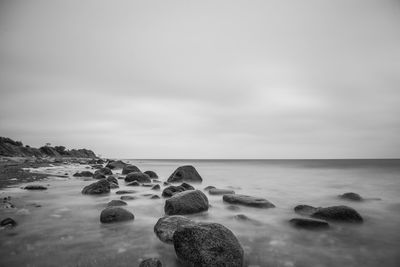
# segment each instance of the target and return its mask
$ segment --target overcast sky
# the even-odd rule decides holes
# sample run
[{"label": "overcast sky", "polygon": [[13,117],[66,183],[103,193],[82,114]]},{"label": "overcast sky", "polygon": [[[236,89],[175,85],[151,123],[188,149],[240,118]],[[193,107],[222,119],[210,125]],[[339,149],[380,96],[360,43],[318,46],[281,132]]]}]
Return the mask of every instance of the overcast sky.
[{"label": "overcast sky", "polygon": [[47,142],[68,147],[86,147],[106,157],[140,158],[315,158],[400,157],[400,0],[270,1],[203,1],[70,1],[32,1],[0,0],[0,135],[16,139],[33,146],[40,146]]}]

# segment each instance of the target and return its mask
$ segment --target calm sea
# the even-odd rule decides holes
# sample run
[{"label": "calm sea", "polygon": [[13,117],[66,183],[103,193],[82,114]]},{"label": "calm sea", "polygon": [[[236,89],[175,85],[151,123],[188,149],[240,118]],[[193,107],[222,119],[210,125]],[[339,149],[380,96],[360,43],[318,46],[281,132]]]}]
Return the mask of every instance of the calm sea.
[{"label": "calm sea", "polygon": [[[208,196],[211,206],[208,212],[187,216],[194,220],[221,223],[233,231],[245,250],[246,266],[372,266],[400,266],[400,160],[126,160],[143,170],[154,170],[164,181],[178,166],[192,164],[204,179],[203,184],[193,184],[198,190],[210,185],[220,188],[234,189],[236,193],[264,197],[277,206],[272,209],[261,209],[242,207],[235,211],[228,209],[221,196]],[[153,193],[149,188],[127,188],[120,179],[120,189],[136,189],[138,199],[129,201],[126,208],[134,213],[136,219],[132,222],[104,225],[99,222],[100,212],[111,199],[119,199],[114,190],[107,196],[89,196],[81,194],[81,189],[92,181],[71,177],[78,170],[86,170],[82,165],[63,166],[35,170],[52,174],[69,174],[68,178],[51,177],[40,183],[49,185],[49,190],[42,192],[26,192],[18,186],[0,191],[2,197],[10,195],[17,206],[16,210],[0,210],[0,217],[14,217],[20,224],[13,230],[0,230],[0,266],[137,266],[142,258],[159,257],[167,267],[178,266],[173,246],[162,243],[153,233],[153,227],[157,220],[163,216],[164,199],[150,199],[140,194]],[[298,216],[292,209],[299,204],[318,206],[347,205],[356,209],[364,217],[364,224],[358,225],[333,223],[328,231],[311,231],[295,229],[288,224],[288,220]],[[346,192],[355,192],[366,198],[378,198],[382,199],[357,202],[341,200],[337,196]],[[233,218],[236,214],[243,214],[253,220],[249,222],[238,221]]]}]

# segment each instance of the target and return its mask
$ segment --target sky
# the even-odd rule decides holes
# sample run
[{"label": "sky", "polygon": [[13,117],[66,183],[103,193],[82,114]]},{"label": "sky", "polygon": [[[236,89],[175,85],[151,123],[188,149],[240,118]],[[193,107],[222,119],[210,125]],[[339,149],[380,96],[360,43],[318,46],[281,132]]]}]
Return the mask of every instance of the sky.
[{"label": "sky", "polygon": [[302,158],[400,158],[400,0],[317,0],[237,1],[233,0],[169,1],[40,0],[34,1],[0,0],[0,134],[33,146],[40,146],[49,143],[74,148],[88,148],[105,157],[126,158],[224,158],[231,159]]}]

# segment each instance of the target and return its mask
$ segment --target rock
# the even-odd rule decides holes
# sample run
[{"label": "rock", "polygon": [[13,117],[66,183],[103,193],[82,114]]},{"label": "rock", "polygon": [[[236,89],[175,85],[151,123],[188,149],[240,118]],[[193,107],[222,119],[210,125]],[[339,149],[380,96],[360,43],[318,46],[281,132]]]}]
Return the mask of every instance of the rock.
[{"label": "rock", "polygon": [[207,191],[211,189],[215,189],[217,187],[212,186],[208,186],[203,189],[206,191]]},{"label": "rock", "polygon": [[98,180],[103,179],[107,178],[106,177],[104,174],[100,173],[94,173],[93,178]]},{"label": "rock", "polygon": [[168,179],[167,182],[181,182],[185,181],[192,182],[202,182],[202,178],[194,167],[190,165],[186,165],[188,166],[182,166],[176,169],[171,175]]},{"label": "rock", "polygon": [[131,165],[127,165],[123,167],[122,172],[123,175],[128,174],[132,172],[141,172],[139,168],[137,166]]},{"label": "rock", "polygon": [[152,179],[152,182],[155,183],[161,183],[163,182],[157,179]]},{"label": "rock", "polygon": [[96,165],[92,165],[90,166],[94,169],[99,169],[103,168],[103,165],[99,164],[94,164]]},{"label": "rock", "polygon": [[346,206],[331,206],[333,207],[320,208],[314,213],[310,217],[326,220],[327,220],[356,223],[362,223],[363,219],[359,213],[354,209],[350,207]]},{"label": "rock", "polygon": [[325,229],[329,228],[329,224],[325,221],[321,220],[308,219],[304,218],[294,218],[289,221],[291,225],[295,226],[294,227],[311,230],[314,229]]},{"label": "rock", "polygon": [[159,196],[155,194],[154,194],[149,198],[152,199],[160,199],[160,196]]},{"label": "rock", "polygon": [[5,218],[7,219],[3,219],[0,223],[0,226],[5,227],[13,227],[17,226],[17,222],[14,219],[10,218]]},{"label": "rock", "polygon": [[103,167],[103,168],[96,170],[94,174],[99,173],[105,175],[111,175],[113,174],[110,168],[106,167]]},{"label": "rock", "polygon": [[118,207],[108,207],[102,211],[100,217],[100,221],[103,223],[108,223],[119,222],[123,221],[134,220],[134,215],[130,212],[122,208]]},{"label": "rock", "polygon": [[189,190],[194,190],[194,187],[186,183],[182,183],[180,186],[174,186],[172,185],[167,187],[163,190],[162,195],[164,197],[170,197],[176,194],[177,193],[183,192]]},{"label": "rock", "polygon": [[316,208],[308,205],[299,205],[294,208],[294,210],[295,212],[301,215],[308,216],[310,216],[318,210],[320,208]]},{"label": "rock", "polygon": [[240,207],[234,205],[230,205],[226,207],[227,209],[232,211],[236,211],[240,210]]},{"label": "rock", "polygon": [[153,187],[153,184],[151,183],[143,183],[142,186],[145,187]]},{"label": "rock", "polygon": [[110,183],[104,179],[102,179],[97,182],[96,182],[84,187],[82,191],[82,194],[100,194],[109,193],[110,191]]},{"label": "rock", "polygon": [[155,225],[154,228],[154,232],[159,239],[163,242],[168,243],[173,243],[173,235],[178,228],[179,227],[183,227],[183,226],[196,224],[195,222],[183,216],[178,215],[174,215],[172,216],[165,216],[159,219]]},{"label": "rock", "polygon": [[164,210],[167,215],[178,215],[196,213],[208,210],[209,206],[208,200],[205,194],[198,190],[190,190],[184,192],[178,193],[173,196],[169,199],[167,199],[165,203]]},{"label": "rock", "polygon": [[154,185],[151,189],[154,190],[160,190],[161,188],[159,184]]},{"label": "rock", "polygon": [[117,195],[126,194],[132,194],[137,192],[133,190],[120,190],[115,192]]},{"label": "rock", "polygon": [[144,172],[146,174],[151,178],[158,178],[158,175],[153,171],[149,170]]},{"label": "rock", "polygon": [[171,185],[171,184],[167,182],[163,182],[163,185],[166,186]]},{"label": "rock", "polygon": [[151,181],[150,177],[146,174],[139,172],[132,172],[134,173],[129,173],[125,178],[125,182],[131,182],[136,181],[142,183],[151,183]]},{"label": "rock", "polygon": [[208,191],[210,195],[220,195],[231,194],[235,194],[235,191],[227,189],[223,189],[211,188],[213,189],[209,189],[209,191]]},{"label": "rock", "polygon": [[144,260],[140,263],[139,267],[162,267],[162,264],[160,260],[156,258],[149,258]]},{"label": "rock", "polygon": [[115,189],[119,188],[119,185],[112,182],[109,182],[110,186],[110,189]]},{"label": "rock", "polygon": [[116,177],[112,176],[108,176],[106,179],[108,182],[113,183],[118,185],[118,181]]},{"label": "rock", "polygon": [[123,200],[134,200],[137,198],[133,196],[121,196],[120,199]]},{"label": "rock", "polygon": [[180,227],[176,230],[173,236],[173,240],[175,251],[179,261],[188,266],[204,267],[213,266],[243,267],[243,260],[244,252],[239,242],[233,233],[227,228],[220,224],[214,223],[200,223],[198,224]]},{"label": "rock", "polygon": [[26,190],[47,190],[48,188],[42,185],[28,185],[23,188]]},{"label": "rock", "polygon": [[111,169],[120,169],[124,168],[124,167],[129,164],[122,162],[124,161],[119,160],[115,161],[109,161],[107,165],[105,166]]},{"label": "rock", "polygon": [[140,183],[136,181],[134,181],[125,185],[129,186],[140,186]]},{"label": "rock", "polygon": [[348,200],[357,201],[362,201],[363,199],[359,194],[351,192],[347,192],[349,193],[344,193],[344,194],[339,196],[340,198]]},{"label": "rock", "polygon": [[121,200],[111,200],[111,201],[107,203],[108,208],[109,207],[114,206],[123,206],[127,205],[127,203]]},{"label": "rock", "polygon": [[78,172],[73,175],[75,177],[93,177],[93,173],[89,171],[81,171],[83,172]]},{"label": "rock", "polygon": [[233,204],[245,205],[246,206],[261,208],[272,208],[276,206],[264,198],[259,198],[245,195],[235,194],[227,194],[223,196],[223,201]]}]

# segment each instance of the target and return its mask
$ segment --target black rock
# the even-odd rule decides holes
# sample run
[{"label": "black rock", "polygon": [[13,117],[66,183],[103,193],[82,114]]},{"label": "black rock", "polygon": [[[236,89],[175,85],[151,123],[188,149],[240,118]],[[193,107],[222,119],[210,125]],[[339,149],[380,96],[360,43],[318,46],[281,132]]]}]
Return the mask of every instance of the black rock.
[{"label": "black rock", "polygon": [[125,178],[125,182],[131,182],[136,181],[142,183],[151,183],[151,181],[150,177],[146,174],[139,172],[132,172],[134,173],[129,173]]},{"label": "black rock", "polygon": [[163,182],[163,185],[166,186],[171,185],[169,182]]},{"label": "black rock", "polygon": [[344,222],[359,223],[363,222],[363,219],[359,213],[354,209],[350,207],[346,206],[331,206],[333,207],[320,208],[314,213],[311,216],[311,217],[325,220],[338,221]]},{"label": "black rock", "polygon": [[107,204],[108,207],[115,206],[123,206],[127,205],[127,203],[121,200],[112,200],[108,203]]},{"label": "black rock", "polygon": [[108,207],[102,211],[100,217],[100,221],[103,223],[109,223],[125,221],[132,220],[134,219],[134,215],[130,212],[122,208],[118,207]]},{"label": "black rock", "polygon": [[141,172],[139,168],[137,166],[131,165],[127,165],[123,167],[122,172],[123,175],[128,174],[132,172]]},{"label": "black rock", "polygon": [[121,169],[127,165],[129,164],[122,162],[124,161],[118,160],[117,161],[113,161],[107,162],[109,163],[105,166],[111,169]]},{"label": "black rock", "polygon": [[259,198],[245,195],[235,194],[227,194],[222,197],[224,201],[232,204],[236,204],[248,206],[260,208],[272,208],[276,206],[264,198]]},{"label": "black rock", "polygon": [[154,228],[154,232],[159,239],[163,242],[168,243],[173,243],[173,235],[178,228],[183,226],[196,224],[197,223],[183,216],[178,215],[174,215],[172,216],[165,216],[159,219],[155,225]]},{"label": "black rock", "polygon": [[329,226],[328,222],[322,220],[318,220],[303,218],[294,218],[289,221],[294,227],[311,230],[316,229],[325,229],[329,228]]},{"label": "black rock", "polygon": [[158,178],[158,175],[153,171],[148,170],[148,171],[143,172],[146,174],[151,178]]},{"label": "black rock", "polygon": [[184,192],[178,193],[166,200],[164,210],[167,215],[179,215],[196,213],[208,210],[209,206],[208,200],[205,194],[198,190],[189,190]]},{"label": "black rock", "polygon": [[181,182],[185,181],[192,182],[202,182],[202,178],[194,167],[190,165],[186,165],[188,166],[182,166],[176,169],[167,180],[169,182]]},{"label": "black rock", "polygon": [[362,201],[363,199],[359,194],[351,192],[347,192],[349,193],[344,193],[344,194],[339,196],[340,198],[348,200],[357,201]]},{"label": "black rock", "polygon": [[0,226],[5,227],[13,227],[17,226],[17,222],[14,219],[10,218],[5,218],[7,219],[3,219],[0,223]]},{"label": "black rock", "polygon": [[111,175],[113,174],[110,168],[106,167],[96,170],[94,174],[101,173],[99,174],[107,175]]},{"label": "black rock", "polygon": [[83,172],[78,172],[73,175],[75,177],[93,177],[93,173],[89,171],[81,171]]},{"label": "black rock", "polygon": [[139,267],[162,267],[162,264],[160,260],[156,258],[149,258],[144,260],[140,263]]},{"label": "black rock", "polygon": [[210,195],[220,195],[231,194],[235,194],[235,191],[227,189],[222,189],[212,188],[208,190],[208,191]]},{"label": "black rock", "polygon": [[47,190],[48,188],[42,185],[28,185],[23,188],[26,190]]},{"label": "black rock", "polygon": [[155,190],[160,190],[161,188],[159,184],[157,184],[151,187],[153,188],[150,189]]},{"label": "black rock", "polygon": [[190,225],[178,228],[173,235],[173,240],[175,251],[179,261],[188,266],[204,267],[213,266],[243,267],[243,260],[244,252],[239,242],[233,233],[227,228],[220,224],[214,223],[199,223],[201,224]]},{"label": "black rock", "polygon": [[104,179],[102,179],[97,182],[91,184],[83,188],[82,193],[83,194],[100,194],[109,193],[110,191],[110,183]]}]

